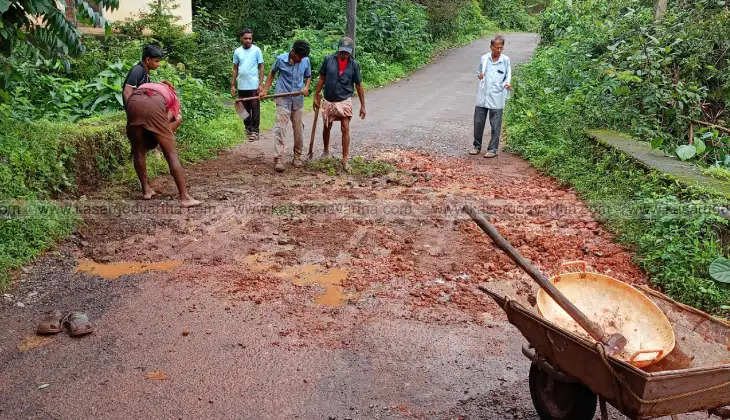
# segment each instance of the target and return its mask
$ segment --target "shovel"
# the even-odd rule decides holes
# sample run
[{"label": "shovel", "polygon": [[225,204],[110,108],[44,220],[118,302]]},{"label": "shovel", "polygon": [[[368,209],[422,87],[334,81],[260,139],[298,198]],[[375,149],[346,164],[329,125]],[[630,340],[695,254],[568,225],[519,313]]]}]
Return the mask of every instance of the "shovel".
[{"label": "shovel", "polygon": [[238,101],[234,104],[236,111],[236,112],[240,119],[245,123],[245,120],[249,117],[249,113],[243,105],[243,103]]},{"label": "shovel", "polygon": [[519,266],[533,278],[554,301],[597,341],[603,344],[611,356],[621,352],[627,343],[626,338],[619,333],[609,335],[604,332],[600,325],[587,318],[584,313],[573,304],[543,275],[513,248],[511,244],[501,236],[494,226],[489,223],[484,216],[471,206],[465,205],[463,209],[493,241],[499,248],[503,251]]},{"label": "shovel", "polygon": [[245,98],[239,98],[234,101],[237,114],[242,121],[245,121],[250,115],[243,105],[243,102],[246,102],[256,100],[261,100],[275,98],[297,96],[303,94],[299,91],[295,92],[290,92],[268,95],[262,97],[256,96]]}]

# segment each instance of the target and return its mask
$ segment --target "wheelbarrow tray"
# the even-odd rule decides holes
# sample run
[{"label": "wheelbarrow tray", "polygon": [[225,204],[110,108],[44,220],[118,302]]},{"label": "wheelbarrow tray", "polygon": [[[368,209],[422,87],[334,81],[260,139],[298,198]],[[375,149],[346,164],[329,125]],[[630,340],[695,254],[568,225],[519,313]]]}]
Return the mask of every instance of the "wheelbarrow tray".
[{"label": "wheelbarrow tray", "polygon": [[666,296],[645,287],[639,288],[665,312],[677,335],[677,346],[669,357],[644,371],[630,364],[607,356],[602,347],[554,324],[515,301],[483,288],[506,313],[510,323],[517,327],[537,353],[555,368],[582,383],[630,418],[648,418],[685,413],[722,407],[730,404],[730,324],[698,310],[676,302]]}]

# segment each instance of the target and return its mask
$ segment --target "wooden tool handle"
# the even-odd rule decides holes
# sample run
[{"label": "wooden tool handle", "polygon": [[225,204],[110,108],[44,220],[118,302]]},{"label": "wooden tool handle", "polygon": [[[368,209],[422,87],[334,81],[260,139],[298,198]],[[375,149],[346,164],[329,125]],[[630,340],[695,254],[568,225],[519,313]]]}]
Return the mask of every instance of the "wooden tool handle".
[{"label": "wooden tool handle", "polygon": [[313,146],[315,138],[317,125],[319,114],[320,107],[316,106],[316,103],[314,107],[315,111],[312,129],[309,146],[308,155],[307,154],[308,159],[312,159],[313,155]]},{"label": "wooden tool handle", "polygon": [[519,266],[531,276],[555,301],[562,308],[582,327],[597,341],[606,344],[608,339],[600,325],[590,320],[573,304],[546,278],[542,274],[514,249],[510,243],[501,236],[494,226],[489,223],[484,216],[471,206],[465,205],[463,209],[495,243],[504,252]]},{"label": "wooden tool handle", "polygon": [[295,92],[290,92],[268,95],[262,97],[256,96],[245,98],[239,98],[234,101],[236,102],[243,102],[261,99],[261,100],[268,99],[284,97],[299,96],[303,94],[299,91]]}]

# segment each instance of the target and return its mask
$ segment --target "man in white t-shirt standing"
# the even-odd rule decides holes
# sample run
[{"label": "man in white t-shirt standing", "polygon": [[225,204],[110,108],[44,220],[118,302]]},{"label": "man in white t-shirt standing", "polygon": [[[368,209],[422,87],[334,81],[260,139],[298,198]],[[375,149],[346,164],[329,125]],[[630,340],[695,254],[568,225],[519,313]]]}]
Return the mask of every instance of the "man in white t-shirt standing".
[{"label": "man in white t-shirt standing", "polygon": [[[233,97],[243,98],[258,97],[262,88],[264,67],[263,55],[260,49],[253,44],[253,33],[251,29],[246,28],[239,32],[239,38],[242,45],[233,52],[233,66],[231,84],[231,93]],[[260,102],[258,98],[248,101],[236,103],[236,110],[240,114],[243,106],[249,115],[244,121],[244,123],[248,140],[252,142],[258,140],[260,121]]]},{"label": "man in white t-shirt standing", "polygon": [[473,147],[469,154],[475,155],[479,154],[482,148],[482,139],[487,118],[488,116],[491,130],[490,140],[484,158],[497,158],[500,139],[503,112],[511,87],[511,66],[510,59],[503,53],[505,42],[503,36],[497,35],[490,42],[491,53],[484,54],[481,58],[477,74],[479,81],[474,117],[474,134]]}]

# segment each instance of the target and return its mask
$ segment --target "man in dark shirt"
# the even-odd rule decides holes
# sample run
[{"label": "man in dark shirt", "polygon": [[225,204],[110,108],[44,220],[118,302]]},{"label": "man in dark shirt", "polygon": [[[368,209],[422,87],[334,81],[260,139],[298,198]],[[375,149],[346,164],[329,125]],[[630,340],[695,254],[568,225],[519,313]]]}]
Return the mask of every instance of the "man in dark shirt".
[{"label": "man in dark shirt", "polygon": [[123,94],[123,101],[125,108],[128,99],[137,87],[145,83],[150,83],[149,70],[155,70],[159,67],[162,56],[162,53],[160,48],[154,45],[148,45],[143,48],[142,55],[142,60],[134,66],[129,72],[122,86]]},{"label": "man in dark shirt", "polygon": [[[352,56],[354,43],[350,38],[344,37],[339,40],[338,52],[325,58],[319,72],[319,77],[314,100],[314,107],[321,109],[323,121],[323,157],[329,157],[329,148],[330,132],[334,122],[339,121],[341,125],[342,139],[342,162],[344,170],[349,172],[350,168],[348,160],[350,137],[350,123],[352,116],[352,98],[354,91],[353,87],[356,87],[360,103],[360,110],[359,114],[361,119],[366,118],[366,109],[359,64]],[[321,91],[324,86],[324,102],[321,101]]]}]

